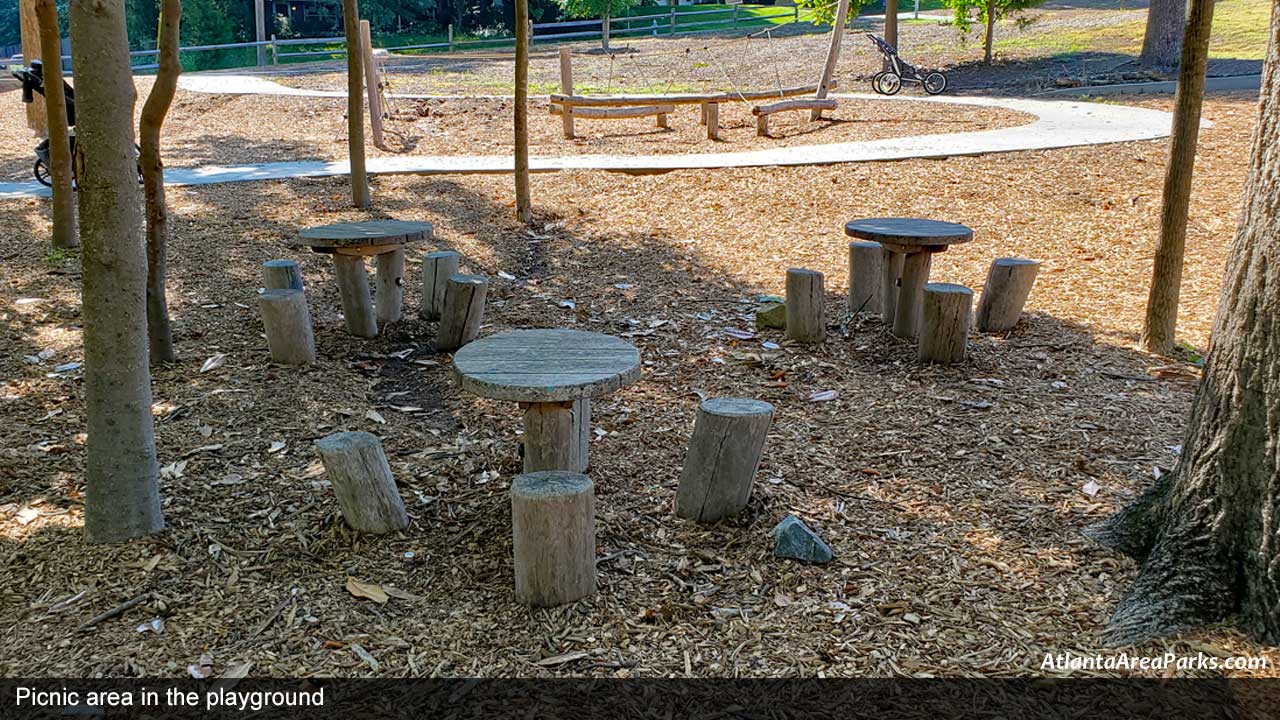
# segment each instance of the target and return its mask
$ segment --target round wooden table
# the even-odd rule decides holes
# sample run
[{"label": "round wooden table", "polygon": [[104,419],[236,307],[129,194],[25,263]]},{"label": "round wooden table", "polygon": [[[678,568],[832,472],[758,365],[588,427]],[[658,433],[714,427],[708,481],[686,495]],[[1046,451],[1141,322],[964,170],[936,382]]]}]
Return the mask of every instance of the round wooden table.
[{"label": "round wooden table", "polygon": [[916,337],[924,286],[928,280],[932,254],[945,251],[950,245],[968,242],[973,239],[973,230],[961,224],[917,218],[873,218],[850,221],[845,226],[845,232],[849,237],[877,242],[882,246],[882,259],[881,303],[884,322],[892,326],[894,334],[899,337]]},{"label": "round wooden table", "polygon": [[636,347],[616,337],[598,333],[563,329],[513,330],[477,340],[455,352],[452,369],[462,388],[481,397],[518,402],[524,411],[524,473],[548,470],[586,471],[590,433],[590,398],[612,392],[636,381],[640,376],[640,353]]},{"label": "round wooden table", "polygon": [[[342,303],[346,327],[352,334],[363,337],[377,336],[379,322],[394,322],[400,318],[403,299],[404,244],[431,238],[433,231],[431,223],[388,220],[377,220],[334,224],[303,229],[293,245],[332,255]],[[374,256],[377,268],[376,314],[364,260],[368,256]]]}]

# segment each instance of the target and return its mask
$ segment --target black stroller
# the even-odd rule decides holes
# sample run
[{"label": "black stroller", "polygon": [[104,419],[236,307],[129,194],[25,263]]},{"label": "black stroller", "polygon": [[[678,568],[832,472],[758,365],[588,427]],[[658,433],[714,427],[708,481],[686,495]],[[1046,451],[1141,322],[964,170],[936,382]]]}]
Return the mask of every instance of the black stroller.
[{"label": "black stroller", "polygon": [[881,53],[889,69],[876,73],[872,80],[872,87],[878,93],[884,95],[893,95],[898,93],[904,83],[913,83],[921,85],[927,94],[936,95],[946,91],[947,79],[945,75],[936,71],[928,71],[924,72],[900,58],[895,48],[882,38],[870,33],[866,33],[868,37]]},{"label": "black stroller", "polygon": [[[45,91],[42,63],[38,60],[33,60],[30,66],[11,66],[11,75],[22,83],[22,98],[24,103],[33,103],[35,94],[44,95]],[[34,166],[34,174],[37,181],[46,186],[51,186],[49,141],[46,137],[35,149],[36,159]],[[73,128],[76,123],[74,89],[64,81],[64,92],[68,127]],[[74,131],[70,138],[71,149],[74,156],[75,144]]]}]

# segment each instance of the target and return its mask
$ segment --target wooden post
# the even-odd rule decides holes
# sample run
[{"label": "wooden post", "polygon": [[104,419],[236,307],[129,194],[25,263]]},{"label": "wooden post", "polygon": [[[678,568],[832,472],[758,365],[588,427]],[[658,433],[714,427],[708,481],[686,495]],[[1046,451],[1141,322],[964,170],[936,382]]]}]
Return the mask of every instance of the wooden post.
[{"label": "wooden post", "polygon": [[346,328],[352,334],[361,337],[376,337],[378,330],[369,284],[367,270],[362,256],[354,255],[335,254],[333,257],[336,277],[338,281]]},{"label": "wooden post", "polygon": [[279,54],[276,35],[272,33],[271,38],[271,47],[272,65],[278,65],[279,61]]},{"label": "wooden post", "polygon": [[439,251],[427,254],[422,261],[422,289],[420,305],[420,315],[425,320],[439,320],[443,309],[447,282],[449,277],[459,272],[460,254],[453,251]]},{"label": "wooden post", "polygon": [[[815,96],[820,99],[826,97],[830,89],[836,65],[838,61],[843,33],[847,20],[850,0],[839,0],[835,17],[827,56]],[[822,118],[822,109],[813,109],[811,113],[811,122]]]},{"label": "wooden post", "polygon": [[514,139],[514,177],[517,220],[527,225],[532,219],[530,179],[529,174],[528,95],[529,43],[530,27],[528,11],[528,0],[515,0],[516,45],[515,56]]},{"label": "wooden post", "polygon": [[401,317],[403,298],[403,279],[405,260],[404,247],[397,247],[391,251],[382,253],[376,256],[376,274],[375,278],[376,288],[375,300],[377,317],[380,323],[397,322]]},{"label": "wooden post", "polygon": [[[255,28],[255,41],[262,44],[266,39],[265,6],[265,0],[254,0]],[[259,44],[256,48],[257,65],[261,67],[266,65],[266,47]]]},{"label": "wooden post", "polygon": [[289,289],[304,290],[304,285],[299,262],[289,259],[275,259],[262,263],[262,276],[263,286],[267,289]]},{"label": "wooden post", "polygon": [[378,534],[399,530],[408,526],[409,520],[380,441],[376,436],[366,432],[339,432],[316,441],[315,446],[334,489],[344,520],[354,529],[360,532]]},{"label": "wooden post", "polygon": [[676,15],[677,13],[675,4],[672,4],[670,8],[670,16],[669,18],[670,32],[673,36],[676,32]]},{"label": "wooden post", "polygon": [[451,22],[447,27],[447,35],[448,49],[451,53],[454,49],[454,36],[453,25]]},{"label": "wooden post", "polygon": [[769,115],[761,113],[756,116],[757,132],[757,137],[769,137],[768,125]]},{"label": "wooden post", "polygon": [[719,140],[719,128],[718,117],[719,103],[705,103],[704,110],[706,116],[707,136],[709,140]]},{"label": "wooden post", "polygon": [[881,312],[882,322],[886,325],[892,327],[895,321],[897,302],[904,261],[904,254],[897,252],[892,252],[882,246],[881,253]]},{"label": "wooden post", "polygon": [[[562,45],[559,49],[560,83],[562,95],[572,96],[574,89],[570,48]],[[573,110],[573,106],[566,101],[562,106],[561,114],[564,137],[568,139],[574,139],[575,133]]]},{"label": "wooden post", "polygon": [[882,249],[878,242],[856,241],[849,242],[849,275],[848,310],[854,313],[871,313],[880,314],[882,297],[881,285],[883,272],[882,263]]},{"label": "wooden post", "polygon": [[370,195],[366,167],[364,135],[364,112],[362,94],[363,84],[361,44],[359,30],[358,0],[343,0],[344,33],[347,58],[347,112],[350,179],[353,205],[361,209],[369,207]]},{"label": "wooden post", "polygon": [[594,594],[596,579],[595,548],[595,508],[593,483],[584,475],[561,470],[520,475],[512,483],[511,495],[515,596],[521,602],[534,607],[551,607],[575,601]]},{"label": "wooden post", "polygon": [[788,338],[807,343],[822,343],[826,337],[824,310],[825,293],[824,288],[824,276],[821,272],[798,268],[789,268],[786,275],[786,334]]},{"label": "wooden post", "polygon": [[[40,60],[42,56],[38,20],[35,8],[35,0],[18,0],[19,20],[23,62],[29,66],[33,60]],[[38,137],[47,136],[46,113],[45,103],[33,102],[25,105],[28,126]],[[59,57],[62,49],[59,47]]]},{"label": "wooden post", "polygon": [[569,469],[578,472],[586,472],[589,466],[589,446],[592,433],[590,417],[591,400],[587,396],[574,401],[571,408],[573,435],[571,442],[570,458],[572,462]]},{"label": "wooden post", "polygon": [[314,338],[309,311],[304,292],[300,289],[270,289],[259,294],[259,304],[265,332],[273,362],[288,365],[308,364],[316,361]]},{"label": "wooden post", "polygon": [[668,114],[666,113],[660,113],[656,116],[657,118],[657,126],[661,129],[669,129]]},{"label": "wooden post", "polygon": [[524,411],[524,473],[550,470],[579,471],[585,469],[584,452],[581,441],[582,422],[575,422],[575,401],[545,403],[537,402],[520,404]]},{"label": "wooden post", "polygon": [[380,92],[380,80],[371,42],[371,31],[369,21],[361,19],[360,24],[361,47],[366,89],[368,100],[370,124],[372,137],[375,147],[385,149],[383,134],[383,115]]},{"label": "wooden post", "polygon": [[700,522],[713,522],[746,508],[774,411],[773,406],[766,402],[740,398],[720,398],[701,403],[683,468],[675,501],[675,511],[678,516]]},{"label": "wooden post", "polygon": [[1039,261],[1013,258],[1001,258],[993,261],[990,267],[977,312],[976,325],[980,332],[1001,332],[1011,329],[1017,324],[1040,268]]},{"label": "wooden post", "polygon": [[967,338],[970,328],[973,292],[962,285],[943,283],[932,283],[924,286],[922,297],[921,322],[918,349],[918,355],[921,362],[938,363],[953,363],[962,361],[966,353]]},{"label": "wooden post", "polygon": [[441,320],[435,344],[437,350],[451,353],[476,338],[483,320],[488,281],[484,276],[456,274],[447,279]]},{"label": "wooden post", "polygon": [[920,316],[920,309],[922,290],[928,278],[931,262],[931,253],[926,251],[909,253],[904,256],[896,309],[895,310],[893,331],[896,336],[904,338],[916,337]]},{"label": "wooden post", "polygon": [[[898,0],[885,0],[884,39],[887,43],[896,49],[898,48]],[[886,61],[884,69],[889,69],[889,65]]]}]

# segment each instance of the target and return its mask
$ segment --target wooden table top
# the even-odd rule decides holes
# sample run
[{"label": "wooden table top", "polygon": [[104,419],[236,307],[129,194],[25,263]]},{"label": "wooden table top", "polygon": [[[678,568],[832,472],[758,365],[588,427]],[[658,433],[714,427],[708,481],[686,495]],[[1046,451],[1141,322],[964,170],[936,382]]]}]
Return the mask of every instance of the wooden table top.
[{"label": "wooden table top", "polygon": [[968,242],[973,239],[973,230],[963,225],[949,222],[912,218],[872,218],[851,221],[845,225],[845,234],[851,237],[894,245],[905,246],[936,247]]},{"label": "wooden table top", "polygon": [[300,231],[297,239],[293,244],[297,246],[317,248],[343,248],[401,244],[428,239],[433,235],[433,227],[430,223],[389,220],[375,220],[333,224],[308,228]]},{"label": "wooden table top", "polygon": [[477,340],[461,348],[454,356],[454,373],[463,389],[486,398],[522,402],[565,402],[612,392],[636,381],[640,376],[640,353],[636,347],[618,338],[600,333],[562,329],[533,329],[509,331]]}]

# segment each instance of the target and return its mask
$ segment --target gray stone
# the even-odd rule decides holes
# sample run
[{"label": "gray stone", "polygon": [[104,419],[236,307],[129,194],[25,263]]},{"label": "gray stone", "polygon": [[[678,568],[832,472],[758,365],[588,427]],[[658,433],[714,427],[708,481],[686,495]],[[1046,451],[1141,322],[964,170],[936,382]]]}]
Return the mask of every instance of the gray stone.
[{"label": "gray stone", "polygon": [[780,329],[785,329],[786,325],[786,308],[785,303],[777,302],[773,302],[759,306],[756,311],[755,324],[757,329],[773,328]]},{"label": "gray stone", "polygon": [[793,515],[789,515],[774,528],[771,534],[776,539],[775,556],[809,563],[822,564],[829,562],[834,556],[832,549],[824,542],[820,536],[805,525],[800,519]]}]

